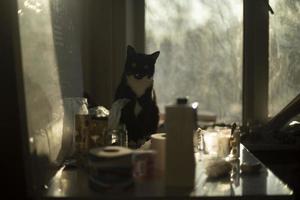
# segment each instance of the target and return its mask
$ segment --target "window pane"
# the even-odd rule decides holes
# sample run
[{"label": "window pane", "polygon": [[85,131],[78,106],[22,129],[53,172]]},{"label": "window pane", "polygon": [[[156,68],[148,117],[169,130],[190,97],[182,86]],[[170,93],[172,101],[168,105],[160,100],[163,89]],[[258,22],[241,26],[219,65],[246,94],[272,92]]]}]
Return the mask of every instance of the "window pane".
[{"label": "window pane", "polygon": [[164,105],[173,103],[178,96],[189,96],[191,101],[199,101],[199,110],[211,111],[217,114],[219,121],[229,122],[234,121],[241,121],[242,76],[242,12],[243,8],[241,0],[146,0],[146,50],[149,52],[159,49],[161,53],[156,65],[155,80],[155,88],[158,102],[161,112],[164,112]]},{"label": "window pane", "polygon": [[272,116],[277,113],[295,97],[300,91],[300,20],[299,22],[300,14],[300,0],[270,0],[270,5],[273,7],[275,14],[270,16],[270,39],[269,52],[270,56],[269,81],[269,115]]}]

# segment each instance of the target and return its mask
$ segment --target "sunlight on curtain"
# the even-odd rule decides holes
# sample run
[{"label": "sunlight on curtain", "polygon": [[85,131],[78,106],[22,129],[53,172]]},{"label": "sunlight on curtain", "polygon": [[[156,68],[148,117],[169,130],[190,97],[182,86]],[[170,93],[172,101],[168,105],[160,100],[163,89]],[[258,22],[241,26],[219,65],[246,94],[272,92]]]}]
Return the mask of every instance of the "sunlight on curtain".
[{"label": "sunlight on curtain", "polygon": [[218,115],[218,121],[230,122],[233,121],[241,121],[242,101],[242,27],[243,7],[242,0],[160,0],[146,0],[146,51],[149,53],[159,49],[161,52],[156,65],[155,80],[155,88],[160,111],[164,113],[164,106],[174,102],[177,96],[189,96],[191,101],[199,101],[199,111],[210,111]]},{"label": "sunlight on curtain", "polygon": [[270,16],[270,26],[269,63],[270,68],[269,69],[269,115],[272,116],[276,114],[294,98],[300,91],[300,47],[299,49],[300,41],[300,0],[270,0],[270,4],[276,14]]}]

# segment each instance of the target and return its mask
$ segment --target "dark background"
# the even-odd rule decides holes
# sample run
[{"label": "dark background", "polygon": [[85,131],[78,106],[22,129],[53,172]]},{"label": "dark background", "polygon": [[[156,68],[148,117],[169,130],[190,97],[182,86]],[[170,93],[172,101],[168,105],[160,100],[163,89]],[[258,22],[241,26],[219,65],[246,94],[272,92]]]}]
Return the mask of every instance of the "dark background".
[{"label": "dark background", "polygon": [[22,151],[21,131],[20,124],[20,113],[18,101],[17,86],[16,82],[19,77],[16,76],[15,65],[17,61],[15,58],[14,53],[14,29],[13,25],[14,21],[13,11],[16,11],[16,5],[14,1],[6,0],[0,2],[0,67],[1,71],[0,75],[1,84],[0,82],[1,100],[1,118],[0,122],[1,132],[0,146],[1,152],[1,181],[2,179],[1,188],[1,199],[9,196],[9,198],[20,198],[21,197],[25,199],[26,195],[25,174],[23,162]]}]

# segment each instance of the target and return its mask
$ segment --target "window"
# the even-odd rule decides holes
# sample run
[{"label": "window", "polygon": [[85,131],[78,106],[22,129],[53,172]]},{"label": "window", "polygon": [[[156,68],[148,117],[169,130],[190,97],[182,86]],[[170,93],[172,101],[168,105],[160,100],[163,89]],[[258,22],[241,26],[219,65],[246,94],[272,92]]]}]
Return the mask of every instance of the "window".
[{"label": "window", "polygon": [[269,115],[272,116],[277,113],[292,100],[295,96],[299,94],[300,90],[300,39],[299,35],[300,29],[300,1],[298,0],[289,1],[283,0],[270,0],[270,5],[273,7],[275,14],[270,16],[270,33],[269,56]]},{"label": "window", "polygon": [[175,98],[181,96],[189,96],[191,101],[199,101],[199,111],[210,111],[218,115],[217,120],[226,122],[241,121],[242,113],[242,58],[243,50],[242,46],[243,28],[243,0],[166,0],[160,1],[146,0],[145,20],[146,36],[146,51],[150,52],[159,49],[161,53],[156,65],[155,82],[155,88],[158,102],[161,112],[164,112],[164,106],[168,104],[173,103]]}]

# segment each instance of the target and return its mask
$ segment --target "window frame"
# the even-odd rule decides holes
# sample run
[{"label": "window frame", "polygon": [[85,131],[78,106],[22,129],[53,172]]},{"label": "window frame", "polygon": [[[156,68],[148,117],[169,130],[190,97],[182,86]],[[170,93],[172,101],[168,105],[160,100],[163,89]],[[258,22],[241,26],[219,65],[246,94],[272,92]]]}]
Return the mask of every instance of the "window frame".
[{"label": "window frame", "polygon": [[269,67],[269,15],[268,0],[244,0],[243,5],[243,46],[243,74],[242,78],[243,83],[242,92],[242,122],[243,126],[253,125],[266,123],[268,118],[268,99]]}]

